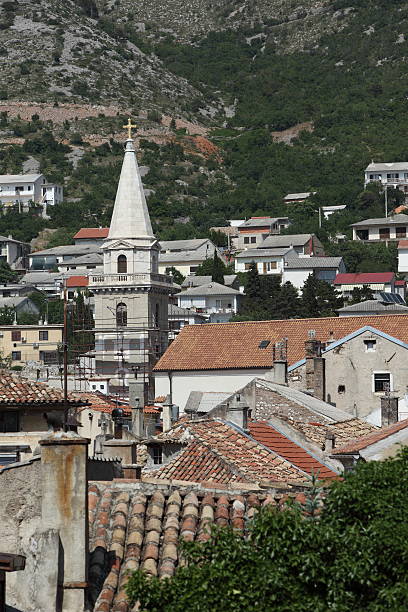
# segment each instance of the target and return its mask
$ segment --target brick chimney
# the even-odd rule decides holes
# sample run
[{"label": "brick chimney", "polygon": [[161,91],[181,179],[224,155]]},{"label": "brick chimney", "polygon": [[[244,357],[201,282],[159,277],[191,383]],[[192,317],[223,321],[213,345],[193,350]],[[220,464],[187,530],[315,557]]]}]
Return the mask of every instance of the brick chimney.
[{"label": "brick chimney", "polygon": [[322,349],[321,342],[314,339],[310,339],[305,342],[306,374],[306,387],[309,392],[313,394],[313,396],[324,401],[325,399],[325,360],[321,355]]},{"label": "brick chimney", "polygon": [[396,397],[385,396],[381,398],[381,426],[384,427],[398,422],[398,398]]}]

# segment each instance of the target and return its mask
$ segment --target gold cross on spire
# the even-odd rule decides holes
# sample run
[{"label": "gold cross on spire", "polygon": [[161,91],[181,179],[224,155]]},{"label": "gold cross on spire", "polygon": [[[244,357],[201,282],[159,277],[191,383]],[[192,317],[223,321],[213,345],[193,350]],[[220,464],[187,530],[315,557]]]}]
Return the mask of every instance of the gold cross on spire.
[{"label": "gold cross on spire", "polygon": [[131,118],[128,118],[128,122],[126,126],[125,124],[122,128],[127,129],[128,133],[128,139],[131,139],[132,136],[131,131],[134,127],[135,130],[137,126],[131,122]]}]

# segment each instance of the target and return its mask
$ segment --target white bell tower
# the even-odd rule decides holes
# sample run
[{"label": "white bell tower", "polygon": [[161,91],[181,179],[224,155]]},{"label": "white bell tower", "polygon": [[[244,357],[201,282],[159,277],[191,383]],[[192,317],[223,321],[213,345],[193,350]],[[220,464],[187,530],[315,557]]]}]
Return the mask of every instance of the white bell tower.
[{"label": "white bell tower", "polygon": [[119,393],[126,390],[128,379],[137,376],[145,381],[145,401],[154,399],[152,367],[167,347],[168,337],[168,296],[172,291],[172,281],[170,277],[158,274],[158,259],[160,247],[153,233],[131,133],[132,126],[130,119],[126,127],[128,131],[123,162],[108,236],[103,243],[104,273],[90,276],[89,288],[95,296],[95,373],[111,377],[111,386],[116,386]]}]

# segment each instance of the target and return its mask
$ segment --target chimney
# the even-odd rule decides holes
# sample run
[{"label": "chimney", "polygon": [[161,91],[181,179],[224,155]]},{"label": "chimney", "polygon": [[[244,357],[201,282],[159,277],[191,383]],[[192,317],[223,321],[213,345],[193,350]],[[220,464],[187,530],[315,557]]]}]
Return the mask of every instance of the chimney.
[{"label": "chimney", "polygon": [[62,587],[62,612],[77,612],[85,607],[85,592],[88,576],[88,494],[87,461],[89,440],[83,438],[74,432],[56,431],[39,441],[41,449],[42,507],[42,530],[52,530],[59,534],[60,547],[59,560],[63,574]]},{"label": "chimney", "polygon": [[163,403],[162,414],[162,420],[163,432],[166,432],[170,430],[172,426],[173,406],[173,405],[170,400],[168,395],[167,400]]},{"label": "chimney", "polygon": [[273,382],[284,385],[287,384],[287,361],[283,360],[274,361],[273,368]]},{"label": "chimney", "polygon": [[[310,339],[305,342],[306,374],[306,389],[313,394],[313,396],[324,401],[325,399],[325,361],[321,354],[322,347],[320,341],[314,339]],[[311,336],[312,329],[309,333],[309,339]]]},{"label": "chimney", "polygon": [[129,403],[132,410],[132,432],[137,439],[142,439],[144,436],[144,419],[143,410],[144,406],[145,386],[144,382],[136,379],[129,379]]},{"label": "chimney", "polygon": [[233,398],[231,402],[227,404],[227,420],[233,423],[245,431],[247,430],[248,426],[248,417],[249,407],[240,394],[236,394]]},{"label": "chimney", "polygon": [[392,424],[398,422],[398,398],[396,397],[385,396],[381,398],[381,427],[385,427]]},{"label": "chimney", "polygon": [[324,450],[326,453],[330,453],[334,451],[335,445],[335,435],[331,432],[326,432],[325,439]]}]

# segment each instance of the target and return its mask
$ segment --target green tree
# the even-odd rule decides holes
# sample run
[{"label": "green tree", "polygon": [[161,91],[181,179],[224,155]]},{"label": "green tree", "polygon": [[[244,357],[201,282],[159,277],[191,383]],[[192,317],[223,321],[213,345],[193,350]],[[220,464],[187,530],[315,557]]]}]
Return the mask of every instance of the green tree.
[{"label": "green tree", "polygon": [[152,612],[175,612],[211,610],[234,612],[261,610],[277,612],[386,612],[403,612],[408,598],[408,583],[406,579],[408,567],[408,522],[402,519],[408,500],[408,451],[405,447],[396,458],[380,462],[361,462],[355,471],[330,486],[320,512],[316,512],[316,492],[303,504],[287,505],[285,511],[268,506],[259,510],[249,525],[246,537],[240,531],[223,527],[214,528],[207,542],[181,543],[181,553],[186,563],[178,568],[174,577],[165,579],[150,576],[140,570],[133,573],[126,588],[131,608],[138,600],[141,610]]},{"label": "green tree", "polygon": [[172,277],[174,282],[179,285],[182,285],[185,279],[185,276],[177,269],[173,266],[168,270],[168,272]]},{"label": "green tree", "polygon": [[214,257],[205,259],[197,268],[195,272],[195,276],[209,276],[213,277],[214,269],[217,277],[220,278],[222,272],[222,275],[234,273],[231,266],[226,266],[223,261],[219,258],[218,253],[214,250]]},{"label": "green tree", "polygon": [[356,287],[352,290],[351,297],[348,304],[356,304],[367,300],[371,300],[375,299],[372,290],[367,286],[361,287],[363,288]]},{"label": "green tree", "polygon": [[12,325],[14,321],[15,317],[15,309],[12,307],[8,306],[4,306],[0,308],[0,324],[3,325]]},{"label": "green tree", "polygon": [[256,262],[252,262],[249,267],[247,274],[247,280],[245,288],[246,297],[251,300],[256,300],[258,301],[261,297],[261,284],[257,266]]},{"label": "green tree", "polygon": [[317,278],[314,274],[310,274],[304,284],[302,291],[301,301],[303,317],[308,318],[331,316],[337,316],[337,310],[343,306],[343,300],[333,286]]},{"label": "green tree", "polygon": [[211,280],[220,284],[224,284],[224,276],[226,267],[221,260],[218,255],[217,250],[215,250],[214,253],[212,269],[211,276]]},{"label": "green tree", "polygon": [[16,282],[18,278],[18,274],[11,269],[8,263],[4,261],[0,261],[0,284],[6,284]]}]

